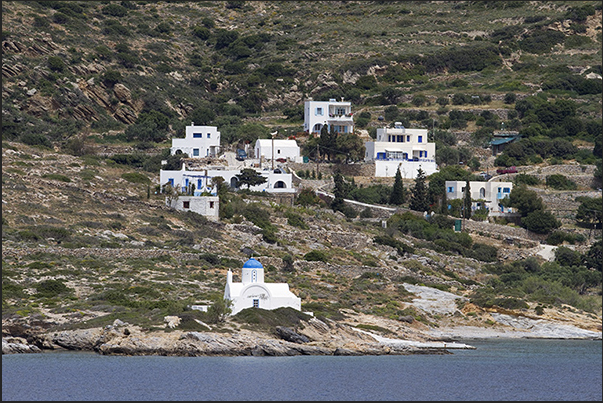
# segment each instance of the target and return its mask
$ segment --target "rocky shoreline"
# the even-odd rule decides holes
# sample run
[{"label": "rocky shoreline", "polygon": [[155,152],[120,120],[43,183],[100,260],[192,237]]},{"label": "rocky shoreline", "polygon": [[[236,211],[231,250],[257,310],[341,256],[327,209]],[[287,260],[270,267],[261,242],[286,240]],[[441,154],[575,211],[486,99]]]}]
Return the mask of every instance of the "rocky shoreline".
[{"label": "rocky shoreline", "polygon": [[[92,351],[104,355],[150,355],[173,356],[284,356],[307,355],[368,355],[447,354],[449,348],[474,348],[460,343],[445,343],[441,342],[423,343],[406,341],[399,343],[377,338],[369,332],[361,331],[345,325],[337,324],[327,324],[314,318],[305,324],[305,334],[312,334],[312,339],[287,327],[277,327],[277,336],[246,330],[229,333],[186,331],[177,330],[145,332],[139,327],[117,320],[111,325],[101,328],[96,328],[44,333],[27,337],[2,337],[2,354],[29,353],[38,353],[48,350]],[[322,332],[322,337],[315,337]]]},{"label": "rocky shoreline", "polygon": [[274,335],[244,329],[230,332],[206,332],[174,330],[143,331],[140,327],[117,320],[111,325],[100,328],[81,329],[52,332],[32,333],[25,337],[7,335],[2,338],[2,354],[39,353],[46,351],[89,351],[104,355],[129,355],[133,356],[148,355],[171,356],[241,356],[352,355],[399,355],[422,354],[451,354],[450,349],[476,349],[472,346],[458,341],[487,338],[545,338],[568,339],[601,339],[601,333],[564,325],[550,325],[538,326],[534,323],[527,325],[524,319],[522,328],[509,317],[500,319],[507,322],[507,328],[484,328],[469,326],[433,329],[423,333],[409,333],[407,338],[389,338],[342,323],[326,322],[314,318],[304,323],[301,330],[277,326]]}]

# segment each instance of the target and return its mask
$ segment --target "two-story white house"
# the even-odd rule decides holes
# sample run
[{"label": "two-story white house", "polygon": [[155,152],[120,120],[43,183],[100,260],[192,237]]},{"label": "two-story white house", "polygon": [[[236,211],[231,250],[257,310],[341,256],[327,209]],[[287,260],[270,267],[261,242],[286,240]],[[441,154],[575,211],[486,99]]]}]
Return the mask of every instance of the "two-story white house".
[{"label": "two-story white house", "polygon": [[311,99],[305,101],[304,110],[304,131],[313,134],[320,134],[322,127],[326,125],[330,131],[332,126],[334,131],[340,134],[353,133],[354,127],[351,106],[351,102],[347,101],[331,99],[328,101],[315,101]]},{"label": "two-story white house", "polygon": [[435,159],[435,143],[428,142],[428,129],[409,129],[402,126],[401,122],[395,122],[393,129],[386,127],[377,129],[375,140],[365,142],[365,162],[375,162],[375,177],[395,177],[398,167],[404,179],[415,179],[419,168],[424,170],[426,177],[438,171]]},{"label": "two-story white house", "polygon": [[254,151],[255,158],[261,159],[263,157],[267,160],[272,160],[274,150],[274,160],[283,158],[289,161],[298,162],[302,162],[300,152],[300,148],[296,140],[282,139],[258,139],[255,144]]},{"label": "two-story white house", "polygon": [[186,134],[185,138],[172,138],[172,146],[170,149],[171,154],[173,155],[177,153],[185,153],[191,158],[217,157],[220,151],[220,133],[215,126],[195,126],[193,121],[190,126],[186,126]]},{"label": "two-story white house", "polygon": [[[483,202],[490,215],[499,215],[496,213],[511,213],[515,211],[511,208],[501,206],[501,200],[509,196],[513,188],[513,182],[498,182],[494,181],[490,182],[474,181],[470,181],[469,185],[472,201],[472,209],[475,210],[481,208]],[[464,198],[464,194],[466,185],[466,181],[445,181],[446,196],[447,200],[460,199]]]},{"label": "two-story white house", "polygon": [[[216,190],[212,186],[212,178],[220,176],[224,179],[226,184],[235,189],[239,189],[240,185],[236,175],[241,173],[241,169],[227,169],[227,167],[221,166],[198,170],[187,170],[186,166],[183,162],[181,170],[160,170],[160,183],[162,187],[168,184],[180,191],[187,194],[194,184],[193,196],[199,196],[204,192],[215,194]],[[253,191],[263,191],[271,193],[295,193],[296,191],[292,183],[292,174],[285,173],[282,169],[278,168],[273,170],[265,168],[266,169],[254,169],[267,179],[266,183],[249,187]]]}]

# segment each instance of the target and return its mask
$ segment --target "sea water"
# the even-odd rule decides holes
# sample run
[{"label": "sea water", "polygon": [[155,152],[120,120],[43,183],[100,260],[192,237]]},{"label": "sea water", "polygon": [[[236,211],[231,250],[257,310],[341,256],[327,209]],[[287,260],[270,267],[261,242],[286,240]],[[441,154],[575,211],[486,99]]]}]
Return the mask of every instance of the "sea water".
[{"label": "sea water", "polygon": [[147,401],[194,400],[198,401],[259,400],[287,401],[300,400],[365,400],[527,400],[602,401],[602,341],[597,340],[487,339],[461,341],[476,347],[476,350],[450,350],[452,354],[436,355],[352,356],[237,357],[104,356],[87,352],[46,352],[38,354],[12,354],[2,356],[2,400],[89,401]]}]

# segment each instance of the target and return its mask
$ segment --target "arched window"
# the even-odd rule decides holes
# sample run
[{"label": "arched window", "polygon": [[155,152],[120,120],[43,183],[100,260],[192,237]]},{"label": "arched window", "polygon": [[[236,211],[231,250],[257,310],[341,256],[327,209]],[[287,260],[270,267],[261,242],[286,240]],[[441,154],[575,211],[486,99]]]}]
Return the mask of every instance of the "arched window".
[{"label": "arched window", "polygon": [[485,198],[485,188],[482,187],[480,190],[480,198],[483,199]]},{"label": "arched window", "polygon": [[276,183],[275,181],[274,188],[286,188],[286,184],[282,181],[277,181]]},{"label": "arched window", "polygon": [[236,189],[238,188],[238,182],[239,182],[237,178],[235,177],[234,177],[230,179],[230,187]]}]

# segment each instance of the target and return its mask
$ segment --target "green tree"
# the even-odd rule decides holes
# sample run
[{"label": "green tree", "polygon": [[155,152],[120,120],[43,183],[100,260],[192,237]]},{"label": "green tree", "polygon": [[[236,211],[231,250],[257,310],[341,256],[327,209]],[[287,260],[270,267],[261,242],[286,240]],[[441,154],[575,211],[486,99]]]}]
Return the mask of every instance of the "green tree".
[{"label": "green tree", "polygon": [[339,171],[334,174],[333,180],[334,178],[334,198],[331,204],[331,209],[334,211],[343,211],[345,204],[344,199],[347,194],[343,175]]},{"label": "green tree", "polygon": [[358,161],[364,158],[365,151],[365,147],[363,142],[361,138],[357,135],[353,133],[347,133],[337,136],[335,141],[336,147],[337,159],[343,159],[347,163],[350,161]]},{"label": "green tree", "polygon": [[225,182],[225,179],[221,176],[216,176],[211,178],[210,182],[212,186],[216,188],[216,190],[218,197],[222,200],[224,199],[228,191],[228,186]]},{"label": "green tree", "polygon": [[399,165],[396,172],[394,184],[392,190],[390,197],[389,203],[395,205],[403,205],[405,197],[403,183],[402,178]]},{"label": "green tree", "polygon": [[602,228],[602,220],[603,208],[602,197],[594,198],[586,197],[581,199],[581,203],[578,208],[575,217],[577,222],[590,228],[594,228],[596,226],[598,228]]},{"label": "green tree", "polygon": [[332,125],[330,129],[326,124],[321,129],[321,135],[320,133],[319,143],[320,149],[323,155],[323,156],[327,156],[328,160],[331,161],[336,149],[337,145],[336,144],[337,136]]},{"label": "green tree", "polygon": [[207,313],[208,315],[208,322],[215,324],[222,322],[232,313],[232,300],[217,298],[214,302],[208,309]]},{"label": "green tree", "polygon": [[544,204],[542,200],[535,191],[529,190],[525,184],[520,184],[522,185],[514,187],[509,195],[508,206],[516,208],[522,217],[526,217],[529,213],[540,210],[544,210]]},{"label": "green tree", "polygon": [[419,167],[415,181],[414,186],[412,190],[412,194],[409,206],[412,210],[424,212],[429,210],[428,190],[425,184],[426,177],[425,176],[425,172]]},{"label": "green tree", "polygon": [[254,169],[249,168],[242,169],[240,174],[235,175],[240,184],[247,185],[248,190],[252,186],[260,185],[267,182],[267,178],[266,178],[260,173]]},{"label": "green tree", "polygon": [[554,215],[549,212],[542,210],[536,210],[527,214],[527,216],[522,218],[521,221],[523,226],[530,231],[541,234],[548,234],[553,230],[561,226],[561,222],[554,217]]},{"label": "green tree", "polygon": [[472,212],[471,208],[472,206],[471,194],[469,180],[466,180],[466,181],[463,200],[463,205],[462,209],[463,213],[463,218],[467,219],[471,218]]}]

